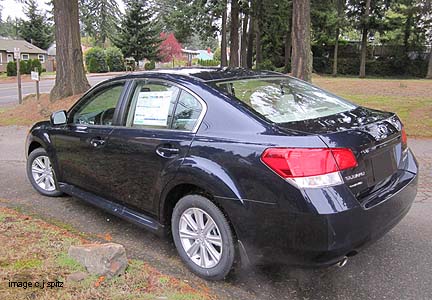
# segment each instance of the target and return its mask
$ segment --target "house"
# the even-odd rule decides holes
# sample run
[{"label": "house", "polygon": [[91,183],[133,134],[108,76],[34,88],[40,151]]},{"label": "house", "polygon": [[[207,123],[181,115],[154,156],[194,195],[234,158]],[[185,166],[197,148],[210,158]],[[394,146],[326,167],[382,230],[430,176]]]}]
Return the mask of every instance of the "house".
[{"label": "house", "polygon": [[201,60],[213,60],[214,56],[214,55],[209,47],[207,50],[198,50],[199,54],[197,58]]},{"label": "house", "polygon": [[38,59],[42,63],[42,68],[46,68],[47,56],[47,52],[24,40],[17,40],[2,38],[0,41],[0,72],[6,72],[7,68],[7,63],[14,60],[14,48],[19,48],[21,53],[21,60]]}]

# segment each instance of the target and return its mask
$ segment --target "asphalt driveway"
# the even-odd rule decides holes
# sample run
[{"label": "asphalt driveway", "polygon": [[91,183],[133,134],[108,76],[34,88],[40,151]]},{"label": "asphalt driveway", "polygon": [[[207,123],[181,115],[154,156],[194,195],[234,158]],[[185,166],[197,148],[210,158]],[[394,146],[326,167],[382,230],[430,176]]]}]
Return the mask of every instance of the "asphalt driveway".
[{"label": "asphalt driveway", "polygon": [[267,266],[248,271],[236,272],[226,282],[207,283],[190,274],[180,261],[171,242],[157,237],[72,197],[49,198],[41,196],[32,189],[25,176],[24,142],[27,129],[20,127],[0,127],[0,205],[18,208],[27,213],[33,214],[66,227],[71,227],[96,237],[109,233],[115,242],[124,244],[130,257],[143,259],[164,272],[188,281],[193,284],[205,284],[221,299],[432,299],[432,140],[409,140],[409,144],[416,154],[421,166],[419,192],[412,209],[405,219],[388,234],[375,244],[351,259],[343,269],[335,268],[316,270],[300,270],[282,266]]}]

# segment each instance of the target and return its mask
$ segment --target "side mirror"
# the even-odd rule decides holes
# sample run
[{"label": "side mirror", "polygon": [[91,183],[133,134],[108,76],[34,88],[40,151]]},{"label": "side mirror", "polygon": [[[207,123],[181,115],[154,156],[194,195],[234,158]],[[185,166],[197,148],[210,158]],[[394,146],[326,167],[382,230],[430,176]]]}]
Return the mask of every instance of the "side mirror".
[{"label": "side mirror", "polygon": [[58,111],[51,114],[50,121],[52,125],[62,125],[67,123],[67,116],[66,111],[62,110],[63,111]]}]

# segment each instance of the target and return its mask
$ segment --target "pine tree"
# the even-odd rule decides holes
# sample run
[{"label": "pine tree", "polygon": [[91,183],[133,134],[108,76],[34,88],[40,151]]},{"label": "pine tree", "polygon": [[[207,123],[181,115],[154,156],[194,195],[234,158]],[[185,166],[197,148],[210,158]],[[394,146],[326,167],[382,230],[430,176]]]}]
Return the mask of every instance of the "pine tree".
[{"label": "pine tree", "polygon": [[20,36],[27,41],[42,49],[47,49],[53,41],[53,37],[52,26],[48,21],[44,13],[39,10],[36,0],[25,0],[25,14],[29,20],[22,21],[19,25],[18,31]]},{"label": "pine tree", "polygon": [[95,39],[96,45],[100,46],[104,46],[107,39],[112,40],[116,33],[116,24],[118,24],[121,14],[118,4],[116,0],[80,0],[80,16],[83,32],[89,36]]},{"label": "pine tree", "polygon": [[158,25],[151,19],[152,13],[146,0],[125,0],[126,8],[126,12],[122,19],[118,36],[113,40],[117,47],[121,49],[125,57],[125,58],[132,57],[134,58],[136,62],[144,59],[153,60],[158,60],[158,49],[161,42],[158,32]]},{"label": "pine tree", "polygon": [[4,37],[17,38],[18,38],[18,25],[20,21],[21,20],[15,19],[13,19],[9,16],[8,16],[5,21],[0,20],[0,36]]}]

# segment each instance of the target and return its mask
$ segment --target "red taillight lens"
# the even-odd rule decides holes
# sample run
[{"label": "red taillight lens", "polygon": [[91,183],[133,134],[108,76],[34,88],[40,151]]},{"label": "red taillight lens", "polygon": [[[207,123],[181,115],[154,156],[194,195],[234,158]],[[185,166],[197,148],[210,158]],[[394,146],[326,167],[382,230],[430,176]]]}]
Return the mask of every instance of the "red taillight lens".
[{"label": "red taillight lens", "polygon": [[357,166],[357,162],[355,157],[351,150],[347,148],[336,148],[334,149],[324,148],[269,148],[264,151],[261,157],[262,161],[275,172],[284,178],[308,177],[311,176],[322,175],[335,172],[346,169],[352,168]]},{"label": "red taillight lens", "polygon": [[406,133],[405,128],[402,128],[401,135],[401,140],[402,144],[406,146],[407,144],[407,137]]}]

